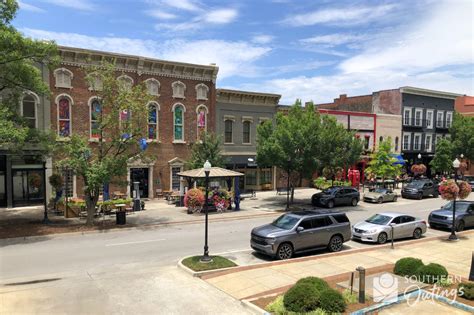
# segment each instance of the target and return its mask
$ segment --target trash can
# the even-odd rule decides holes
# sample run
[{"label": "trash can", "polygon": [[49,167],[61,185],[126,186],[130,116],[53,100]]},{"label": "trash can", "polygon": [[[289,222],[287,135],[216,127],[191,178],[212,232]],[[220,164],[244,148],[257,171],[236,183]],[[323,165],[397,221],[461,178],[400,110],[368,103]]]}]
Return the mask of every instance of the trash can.
[{"label": "trash can", "polygon": [[119,225],[125,225],[126,223],[126,212],[124,211],[120,211],[116,212],[116,224]]}]

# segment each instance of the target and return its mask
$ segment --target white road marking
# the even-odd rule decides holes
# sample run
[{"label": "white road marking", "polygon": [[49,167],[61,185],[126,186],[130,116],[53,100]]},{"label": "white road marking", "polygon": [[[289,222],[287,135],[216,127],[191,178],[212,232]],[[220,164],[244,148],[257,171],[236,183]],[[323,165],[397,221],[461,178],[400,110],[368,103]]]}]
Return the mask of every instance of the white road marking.
[{"label": "white road marking", "polygon": [[114,246],[118,246],[134,244],[146,243],[150,242],[154,242],[165,241],[165,239],[157,239],[153,240],[138,241],[130,242],[119,243],[109,244],[104,245],[107,247]]},{"label": "white road marking", "polygon": [[222,255],[234,253],[250,251],[253,251],[253,249],[249,248],[245,248],[247,249],[232,250],[224,252],[213,254],[216,255]]}]

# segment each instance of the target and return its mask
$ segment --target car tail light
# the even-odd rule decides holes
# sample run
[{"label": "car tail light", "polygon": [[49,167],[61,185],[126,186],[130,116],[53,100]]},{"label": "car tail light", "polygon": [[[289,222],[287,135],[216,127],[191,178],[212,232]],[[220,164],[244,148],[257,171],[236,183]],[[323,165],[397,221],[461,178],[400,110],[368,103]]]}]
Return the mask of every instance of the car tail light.
[{"label": "car tail light", "polygon": [[425,220],[421,221],[421,223],[424,223],[422,224],[427,225],[427,223]]}]

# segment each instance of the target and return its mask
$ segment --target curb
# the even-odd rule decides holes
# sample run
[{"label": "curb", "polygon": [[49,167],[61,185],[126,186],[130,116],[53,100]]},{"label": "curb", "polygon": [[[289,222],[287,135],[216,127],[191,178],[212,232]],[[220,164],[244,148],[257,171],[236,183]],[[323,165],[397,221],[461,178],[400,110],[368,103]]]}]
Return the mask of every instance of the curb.
[{"label": "curb", "polygon": [[226,271],[240,267],[240,266],[236,265],[238,266],[223,268],[210,270],[202,271],[194,271],[186,266],[182,264],[182,261],[187,258],[191,257],[195,256],[194,255],[192,256],[186,256],[179,260],[177,266],[184,271],[194,277],[201,278],[208,274],[210,274],[217,271]]},{"label": "curb", "polygon": [[244,307],[245,308],[251,311],[252,313],[262,315],[269,315],[270,313],[254,304],[249,300],[245,299],[243,299],[242,301],[241,299],[241,303]]}]

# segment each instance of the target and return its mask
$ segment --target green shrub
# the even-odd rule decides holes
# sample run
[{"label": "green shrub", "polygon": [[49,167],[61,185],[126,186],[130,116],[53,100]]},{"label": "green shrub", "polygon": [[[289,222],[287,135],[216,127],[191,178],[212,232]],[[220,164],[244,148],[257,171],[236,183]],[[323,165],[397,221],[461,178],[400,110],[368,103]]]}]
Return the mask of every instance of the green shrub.
[{"label": "green shrub", "polygon": [[309,284],[314,287],[319,291],[321,291],[325,290],[329,288],[329,286],[327,283],[327,282],[320,278],[316,277],[306,277],[297,281],[296,285],[305,283]]},{"label": "green shrub", "polygon": [[[266,307],[266,310],[271,313],[275,315],[301,315],[298,313],[292,312],[287,310],[284,305],[283,298],[284,300],[283,295],[280,295]],[[325,311],[319,308],[316,309],[316,310],[305,313],[305,315],[328,315]]]},{"label": "green shrub", "polygon": [[474,282],[461,282],[458,286],[458,295],[466,299],[470,300],[474,300]]},{"label": "green shrub", "polygon": [[346,307],[346,303],[342,294],[336,290],[329,288],[322,292],[321,291],[320,302],[320,307],[327,312],[332,314],[333,313],[342,313],[344,312]]},{"label": "green shrub", "polygon": [[448,287],[452,285],[453,283],[451,279],[447,278],[444,278],[437,282],[438,285],[442,287]]},{"label": "green shrub", "polygon": [[319,307],[320,303],[320,298],[321,294],[319,290],[316,289],[316,287],[309,283],[302,283],[300,284],[296,284],[287,291],[284,296],[283,300],[284,306],[286,310],[300,313],[314,311]]},{"label": "green shrub", "polygon": [[418,268],[419,268],[424,265],[422,261],[422,260],[415,258],[410,257],[406,257],[406,258],[399,259],[396,263],[394,268],[394,272],[396,275],[405,276],[411,276],[416,274]]},{"label": "green shrub", "polygon": [[354,292],[351,294],[350,290],[347,289],[343,291],[342,295],[346,304],[353,304],[358,302],[358,294],[357,294]]},{"label": "green shrub", "polygon": [[441,265],[435,263],[431,263],[425,266],[421,266],[417,269],[416,273],[418,277],[419,281],[426,283],[431,284],[435,283],[444,279],[448,276],[448,273],[445,267]]}]

